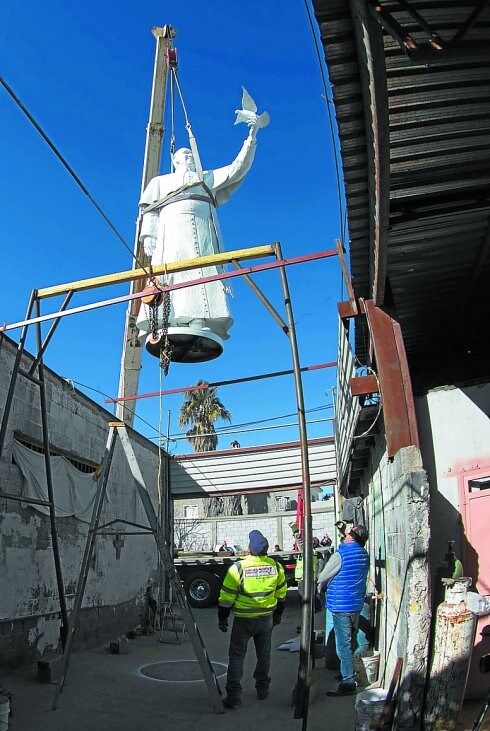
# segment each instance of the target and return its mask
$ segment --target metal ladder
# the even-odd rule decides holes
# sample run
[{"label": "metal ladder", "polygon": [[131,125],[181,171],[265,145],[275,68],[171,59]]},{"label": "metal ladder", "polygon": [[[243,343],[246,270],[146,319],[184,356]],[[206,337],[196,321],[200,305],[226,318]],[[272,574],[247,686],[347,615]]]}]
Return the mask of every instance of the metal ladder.
[{"label": "metal ladder", "polygon": [[96,496],[73,607],[69,620],[68,633],[63,655],[61,676],[56,689],[52,707],[54,711],[57,707],[58,699],[64,685],[77,626],[101,513],[106,492],[110,466],[117,436],[119,436],[123,448],[140,498],[147,516],[150,528],[154,535],[158,551],[174,595],[181,610],[185,629],[188,633],[214,708],[215,713],[225,713],[221,700],[221,692],[218,681],[190,607],[179,577],[175,569],[168,545],[163,538],[163,534],[130,441],[125,424],[121,422],[111,422],[100,475],[98,479]]}]

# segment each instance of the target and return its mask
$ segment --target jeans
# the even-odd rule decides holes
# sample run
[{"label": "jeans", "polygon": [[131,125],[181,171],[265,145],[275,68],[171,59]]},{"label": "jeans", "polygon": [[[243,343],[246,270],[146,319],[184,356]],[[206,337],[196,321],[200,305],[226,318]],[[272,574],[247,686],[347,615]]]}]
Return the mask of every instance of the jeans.
[{"label": "jeans", "polygon": [[243,674],[243,666],[249,640],[253,636],[257,661],[253,676],[255,680],[255,686],[258,691],[267,691],[270,683],[269,675],[271,652],[271,642],[273,623],[272,615],[262,616],[263,617],[249,618],[234,617],[229,649],[229,662],[227,674],[226,690],[228,697],[235,699],[240,698],[242,687],[240,682]]},{"label": "jeans", "polygon": [[356,678],[353,663],[353,650],[356,645],[356,636],[359,620],[360,612],[332,612],[333,625],[335,636],[336,648],[336,652],[340,661],[340,671],[342,678],[342,683],[349,684],[355,684]]}]

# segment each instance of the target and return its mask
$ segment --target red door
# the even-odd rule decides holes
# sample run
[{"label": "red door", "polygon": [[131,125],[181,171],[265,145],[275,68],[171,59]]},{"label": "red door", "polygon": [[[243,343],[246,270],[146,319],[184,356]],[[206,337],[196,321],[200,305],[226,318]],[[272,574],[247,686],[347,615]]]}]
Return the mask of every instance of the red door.
[{"label": "red door", "polygon": [[[463,561],[464,575],[470,576],[475,580],[471,590],[483,595],[490,595],[490,467],[463,474],[460,484],[461,509],[466,539],[463,543]],[[488,692],[489,676],[479,673],[479,661],[482,655],[490,653],[490,635],[482,636],[483,627],[490,627],[490,614],[478,618],[474,649],[467,686],[466,697],[482,697]]]}]

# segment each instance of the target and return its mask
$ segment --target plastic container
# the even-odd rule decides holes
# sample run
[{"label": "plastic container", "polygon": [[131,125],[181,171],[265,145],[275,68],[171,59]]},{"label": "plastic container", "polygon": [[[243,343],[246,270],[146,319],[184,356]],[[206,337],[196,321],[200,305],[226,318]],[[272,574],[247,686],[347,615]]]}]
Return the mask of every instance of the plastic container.
[{"label": "plastic container", "polygon": [[377,681],[378,676],[380,659],[380,653],[377,651],[369,650],[354,655],[354,669],[356,673],[357,682],[359,686],[367,686]]},{"label": "plastic container", "polygon": [[385,702],[388,691],[383,688],[371,688],[357,694],[355,703],[356,719],[355,731],[368,731],[375,727],[380,718]]},{"label": "plastic container", "polygon": [[10,705],[9,700],[6,696],[0,696],[0,731],[5,731],[8,729],[9,721]]}]

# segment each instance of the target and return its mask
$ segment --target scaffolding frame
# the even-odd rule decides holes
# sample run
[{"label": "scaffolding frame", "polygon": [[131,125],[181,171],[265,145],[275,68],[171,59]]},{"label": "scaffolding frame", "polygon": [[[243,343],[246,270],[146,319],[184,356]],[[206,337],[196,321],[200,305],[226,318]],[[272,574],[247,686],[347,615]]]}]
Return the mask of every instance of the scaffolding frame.
[{"label": "scaffolding frame", "polygon": [[[339,252],[332,250],[288,260],[283,259],[281,245],[277,242],[272,245],[239,250],[154,266],[151,272],[154,276],[232,262],[235,270],[181,284],[155,288],[155,291],[170,291],[214,280],[242,276],[290,341],[298,416],[302,475],[302,495],[304,508],[303,547],[305,583],[301,611],[302,617],[298,674],[295,692],[294,718],[302,718],[305,726],[308,713],[309,678],[312,667],[313,605],[314,591],[310,480],[305,409],[297,340],[286,266],[336,256]],[[92,278],[32,291],[24,321],[3,326],[2,331],[22,328],[0,428],[0,459],[3,452],[17,378],[20,374],[39,386],[43,440],[53,553],[62,620],[60,633],[65,660],[64,671],[55,697],[54,708],[64,682],[78,615],[76,606],[68,619],[57,532],[50,459],[49,437],[43,357],[62,317],[149,295],[148,290],[67,310],[68,305],[75,292],[141,279],[147,273],[142,268],[128,271]],[[275,268],[279,271],[287,323],[280,315],[251,278],[250,273]],[[37,354],[28,372],[20,367],[29,327],[36,326]],[[42,300],[65,293],[65,298],[58,312],[42,316],[40,305]],[[254,267],[242,268],[238,262],[265,256],[275,256],[275,262]],[[219,712],[214,688],[219,686],[211,664],[210,671],[214,679],[208,685],[215,710]],[[0,492],[0,497],[34,504],[35,500]],[[41,323],[53,320],[47,336],[42,340]],[[108,470],[104,470],[99,479],[100,491],[105,492],[104,479],[107,483]],[[89,532],[86,552],[95,539],[95,531]],[[162,535],[162,527],[156,517],[158,529]],[[79,598],[81,610],[83,586]],[[157,538],[158,531],[149,527]],[[197,660],[201,661],[195,646]],[[207,657],[203,643],[203,656]]]}]

